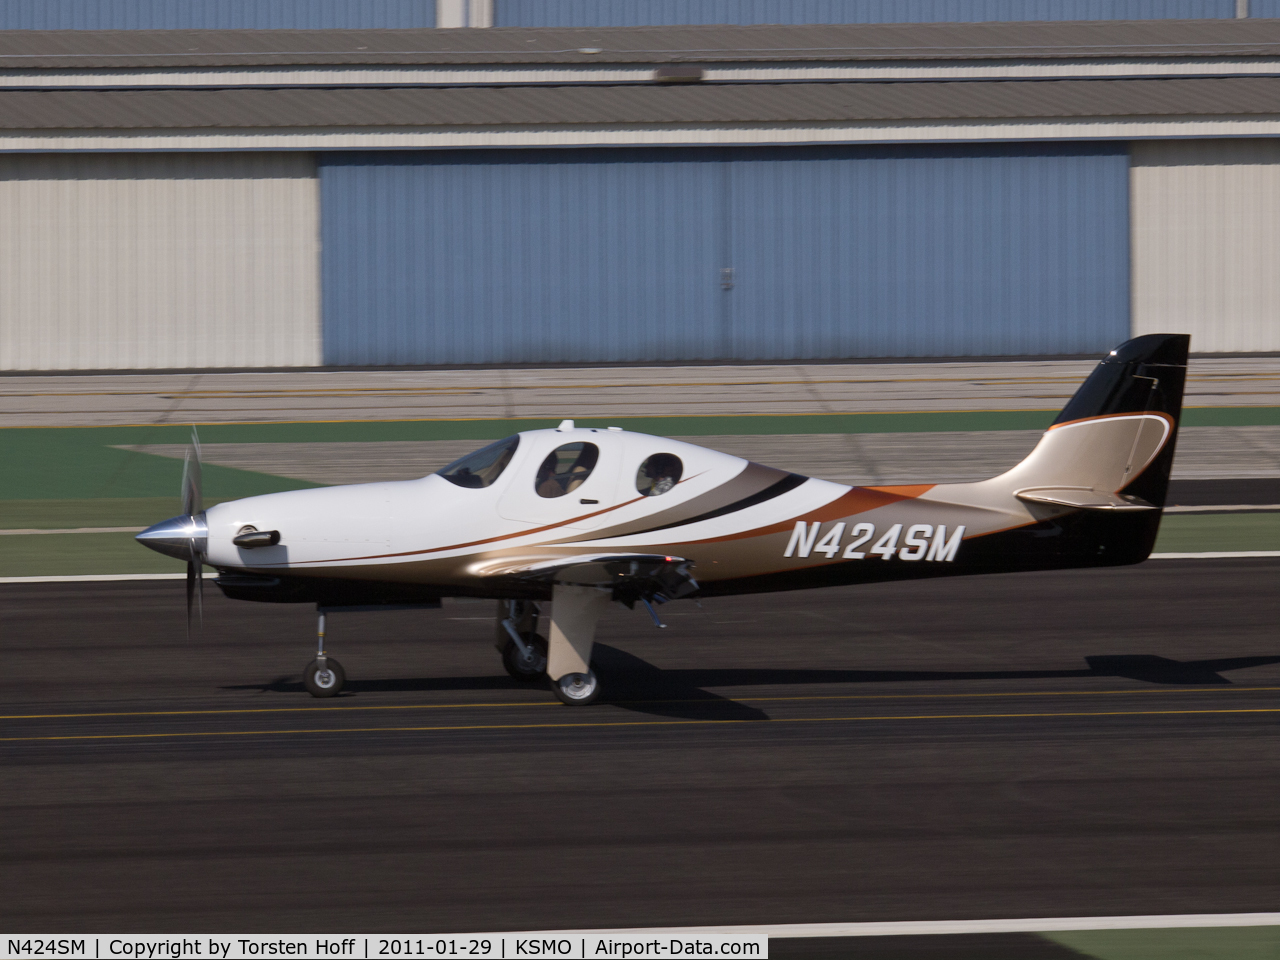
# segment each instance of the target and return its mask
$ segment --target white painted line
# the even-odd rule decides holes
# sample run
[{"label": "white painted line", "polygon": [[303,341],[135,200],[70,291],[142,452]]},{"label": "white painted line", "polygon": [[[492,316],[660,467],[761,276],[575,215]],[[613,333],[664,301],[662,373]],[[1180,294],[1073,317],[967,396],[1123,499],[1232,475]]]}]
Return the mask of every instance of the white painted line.
[{"label": "white painted line", "polygon": [[1185,552],[1152,553],[1148,559],[1212,559],[1280,557],[1280,551],[1236,551],[1234,552],[1199,552],[1195,553]]},{"label": "white painted line", "polygon": [[[0,577],[0,583],[48,583],[71,582],[102,582],[168,580],[184,580],[187,575],[183,573],[146,574],[114,574],[22,577]],[[205,571],[202,576],[207,579],[213,579],[218,574]]]},{"label": "white painted line", "polygon": [[[507,937],[556,938],[575,936],[647,935],[662,936],[680,934],[715,936],[766,936],[772,939],[995,933],[1030,933],[1093,930],[1198,928],[1280,926],[1280,913],[1241,913],[1234,914],[1150,915],[1130,916],[1009,919],[783,924],[724,926],[545,931],[494,934]],[[477,936],[471,934],[452,936]]]},{"label": "white painted line", "polygon": [[1227,505],[1168,506],[1163,508],[1163,512],[1168,514],[1238,513],[1245,512],[1280,512],[1280,504],[1231,504]]},{"label": "white painted line", "polygon": [[123,526],[121,527],[90,527],[53,529],[37,528],[13,529],[0,529],[0,536],[30,535],[71,534],[124,533],[137,533],[147,528],[139,526]]}]

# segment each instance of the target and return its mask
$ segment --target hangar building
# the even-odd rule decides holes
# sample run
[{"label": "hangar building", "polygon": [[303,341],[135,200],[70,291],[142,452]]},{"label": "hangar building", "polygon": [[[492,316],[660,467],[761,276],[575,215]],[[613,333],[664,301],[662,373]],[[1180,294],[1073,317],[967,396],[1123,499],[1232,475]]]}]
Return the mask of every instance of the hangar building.
[{"label": "hangar building", "polygon": [[13,371],[1060,355],[1099,353],[1134,332],[1190,331],[1197,352],[1280,352],[1280,18],[1279,0],[0,0],[0,369]]}]

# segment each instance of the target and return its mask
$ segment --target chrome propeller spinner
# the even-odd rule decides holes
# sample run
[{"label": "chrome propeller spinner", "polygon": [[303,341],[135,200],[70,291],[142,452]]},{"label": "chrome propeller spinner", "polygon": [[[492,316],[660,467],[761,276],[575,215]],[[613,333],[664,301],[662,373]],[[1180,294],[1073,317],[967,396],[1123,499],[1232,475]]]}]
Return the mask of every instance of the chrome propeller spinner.
[{"label": "chrome propeller spinner", "polygon": [[137,534],[136,539],[145,546],[164,554],[186,561],[187,633],[190,638],[193,614],[202,622],[203,592],[202,568],[207,551],[207,524],[202,505],[202,479],[200,447],[197,433],[193,427],[191,444],[185,455],[181,492],[182,514],[156,524]]}]

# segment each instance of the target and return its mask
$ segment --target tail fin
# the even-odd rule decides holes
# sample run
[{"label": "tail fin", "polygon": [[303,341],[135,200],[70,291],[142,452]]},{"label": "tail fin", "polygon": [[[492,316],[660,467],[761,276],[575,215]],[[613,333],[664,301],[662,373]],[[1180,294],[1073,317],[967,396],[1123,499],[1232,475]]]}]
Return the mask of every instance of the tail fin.
[{"label": "tail fin", "polygon": [[1029,455],[1005,474],[976,484],[947,487],[957,502],[982,503],[1008,511],[1010,495],[1021,504],[1009,514],[1034,517],[1035,522],[1012,525],[1005,534],[977,539],[971,552],[975,560],[995,570],[1126,564],[1144,561],[1154,545],[1167,492],[1181,411],[1189,343],[1186,335],[1157,334],[1138,337],[1119,346],[1095,368]]},{"label": "tail fin", "polygon": [[[1050,429],[1068,424],[1123,416],[1158,417],[1167,422],[1167,438],[1140,467],[1138,460],[1144,451],[1134,448],[1126,461],[1126,472],[1117,493],[1161,507],[1165,504],[1181,414],[1190,340],[1189,334],[1150,334],[1130,340],[1116,348],[1093,371],[1061,412]],[[1135,437],[1135,447],[1146,447]],[[1147,430],[1153,435],[1164,430]]]}]

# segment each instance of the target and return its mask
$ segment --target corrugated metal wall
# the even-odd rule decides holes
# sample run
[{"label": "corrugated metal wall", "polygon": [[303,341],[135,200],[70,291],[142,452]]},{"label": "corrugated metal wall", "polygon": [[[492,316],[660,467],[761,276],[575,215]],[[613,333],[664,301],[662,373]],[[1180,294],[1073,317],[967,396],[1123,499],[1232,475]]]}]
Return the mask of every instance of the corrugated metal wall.
[{"label": "corrugated metal wall", "polygon": [[1097,145],[679,150],[615,150],[333,155],[321,157],[325,361],[343,364],[769,359],[1097,352],[1123,339],[1129,329],[1127,157],[1123,147]]},{"label": "corrugated metal wall", "polygon": [[1136,142],[1132,150],[1133,306],[1134,332],[1190,332],[1194,352],[1280,351],[1280,148],[1280,140],[1191,140]]},{"label": "corrugated metal wall", "polygon": [[1127,153],[1122,144],[1015,145],[963,149],[904,147],[814,150],[750,151],[733,168],[734,355],[746,358],[1071,354],[1107,351],[1128,333]]},{"label": "corrugated metal wall", "polygon": [[158,155],[0,155],[0,367],[13,370],[175,368],[314,365],[319,362],[318,196],[313,158],[306,154],[208,154]]},{"label": "corrugated metal wall", "polygon": [[0,0],[0,29],[58,30],[63,29],[109,30],[130,29],[248,29],[425,28],[436,27],[436,0]]},{"label": "corrugated metal wall", "polygon": [[[494,0],[494,26],[528,27],[625,26],[701,24],[763,24],[1104,20],[1235,18],[1236,0]],[[1260,9],[1253,16],[1276,16],[1260,12],[1261,7],[1279,0],[1250,0]]]},{"label": "corrugated metal wall", "polygon": [[718,313],[721,218],[720,166],[710,151],[501,151],[465,153],[323,154],[320,169],[322,190],[325,362],[343,364],[530,362],[614,358],[674,359],[712,356]]}]

